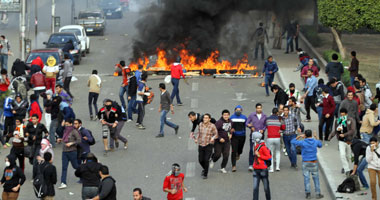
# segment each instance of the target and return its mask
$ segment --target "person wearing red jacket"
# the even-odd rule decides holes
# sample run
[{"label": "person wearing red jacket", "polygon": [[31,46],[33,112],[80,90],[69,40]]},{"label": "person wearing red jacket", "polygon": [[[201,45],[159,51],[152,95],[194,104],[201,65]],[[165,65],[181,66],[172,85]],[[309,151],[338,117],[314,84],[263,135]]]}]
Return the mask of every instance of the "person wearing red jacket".
[{"label": "person wearing red jacket", "polygon": [[37,72],[43,70],[44,66],[44,63],[40,56],[36,57],[31,63],[31,75],[32,75]]},{"label": "person wearing red jacket", "polygon": [[8,78],[7,74],[7,70],[5,69],[1,69],[0,87],[0,94],[5,92],[7,91],[10,84],[9,78]]},{"label": "person wearing red jacket", "polygon": [[46,79],[44,73],[43,75],[40,69],[39,71],[33,74],[31,78],[31,82],[34,92],[37,96],[37,100],[38,99],[40,94],[45,92],[46,90]]},{"label": "person wearing red jacket", "polygon": [[252,141],[253,139],[255,143],[254,150],[254,161],[253,166],[254,170],[253,175],[253,200],[259,200],[259,186],[261,179],[263,182],[264,188],[266,199],[266,200],[270,200],[271,198],[269,182],[269,178],[268,167],[265,162],[267,160],[273,159],[272,158],[270,151],[265,144],[265,143],[262,139],[262,134],[259,132],[255,132],[253,133],[252,134]]},{"label": "person wearing red jacket", "polygon": [[[272,111],[272,115],[266,119],[266,124],[268,133],[267,140],[268,146],[271,151],[272,155],[276,155],[276,171],[280,171],[281,149],[281,136],[280,132],[281,130],[285,130],[285,125],[278,115],[278,108],[273,108]],[[272,163],[269,172],[274,172],[274,159],[272,159]]]},{"label": "person wearing red jacket", "polygon": [[323,99],[322,103],[318,103],[317,106],[319,106],[323,107],[322,113],[322,117],[319,123],[319,137],[322,141],[323,139],[323,125],[326,124],[325,131],[325,135],[324,140],[327,141],[328,141],[330,130],[330,128],[333,122],[334,118],[335,107],[336,107],[334,99],[330,94],[329,96],[329,89],[327,88],[323,88],[322,95],[323,95]]},{"label": "person wearing red jacket", "polygon": [[30,97],[30,106],[28,112],[29,110],[29,117],[30,117],[29,121],[32,121],[32,116],[36,114],[38,117],[38,122],[39,124],[42,118],[42,110],[38,102],[38,98],[36,94],[32,94]]},{"label": "person wearing red jacket", "polygon": [[175,96],[176,98],[178,107],[183,105],[180,99],[179,92],[179,83],[181,76],[185,79],[185,76],[182,69],[183,65],[181,63],[181,59],[179,56],[176,61],[176,62],[173,63],[171,67],[171,82],[173,86],[173,89],[171,95],[171,97],[172,103]]}]

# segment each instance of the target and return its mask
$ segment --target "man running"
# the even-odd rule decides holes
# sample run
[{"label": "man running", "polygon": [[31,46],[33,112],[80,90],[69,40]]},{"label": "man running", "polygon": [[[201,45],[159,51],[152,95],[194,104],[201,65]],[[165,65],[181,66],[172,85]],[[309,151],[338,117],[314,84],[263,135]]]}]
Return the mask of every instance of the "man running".
[{"label": "man running", "polygon": [[105,102],[105,106],[99,110],[98,114],[98,118],[100,121],[102,125],[102,131],[104,148],[105,150],[104,155],[106,156],[109,150],[108,145],[108,135],[112,136],[117,142],[117,138],[115,138],[115,133],[118,122],[117,119],[118,116],[116,108],[112,107],[112,102],[110,99],[106,99]]},{"label": "man running", "polygon": [[171,67],[171,82],[173,86],[173,90],[171,96],[171,98],[172,102],[175,96],[176,98],[178,107],[183,105],[180,99],[179,92],[179,83],[181,76],[185,79],[185,76],[182,69],[183,65],[181,63],[181,58],[179,57],[175,60],[177,61],[173,63]]},{"label": "man running", "polygon": [[169,111],[170,110],[172,114],[174,114],[174,110],[170,96],[169,92],[166,89],[166,87],[164,83],[160,83],[159,86],[161,93],[160,97],[161,97],[160,101],[160,105],[158,111],[160,114],[160,133],[156,136],[157,138],[164,137],[164,126],[165,124],[174,129],[175,131],[176,136],[178,133],[179,126],[167,120],[166,116]]}]

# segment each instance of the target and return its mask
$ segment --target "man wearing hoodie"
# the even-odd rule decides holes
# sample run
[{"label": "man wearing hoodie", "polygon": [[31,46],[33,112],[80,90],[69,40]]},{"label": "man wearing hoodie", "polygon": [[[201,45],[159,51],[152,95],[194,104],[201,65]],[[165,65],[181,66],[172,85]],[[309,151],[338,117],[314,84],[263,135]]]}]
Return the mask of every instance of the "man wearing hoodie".
[{"label": "man wearing hoodie", "polygon": [[[281,130],[285,130],[285,125],[278,115],[278,110],[277,108],[273,108],[272,113],[272,115],[267,118],[266,121],[266,126],[268,131],[267,142],[268,146],[272,153],[272,156],[276,154],[276,171],[280,171],[280,163],[281,157],[280,159],[281,153],[281,136],[280,132]],[[272,162],[269,172],[274,172],[274,158],[270,161]]]},{"label": "man wearing hoodie", "polygon": [[5,159],[5,167],[3,175],[0,182],[4,189],[2,195],[2,199],[5,200],[17,200],[18,196],[19,196],[20,188],[24,183],[26,179],[24,174],[20,168],[16,165],[16,158],[14,155],[10,154]]},{"label": "man wearing hoodie", "polygon": [[222,113],[222,117],[217,121],[215,125],[218,131],[218,139],[215,140],[214,149],[214,153],[212,157],[212,161],[210,163],[210,168],[213,168],[215,162],[217,162],[221,156],[222,153],[223,155],[223,159],[221,164],[221,168],[219,171],[223,173],[227,173],[226,169],[225,168],[227,164],[229,155],[230,147],[230,140],[232,136],[231,133],[232,123],[230,119],[230,112],[227,110],[223,110]]},{"label": "man wearing hoodie", "polygon": [[334,53],[332,56],[332,61],[327,64],[326,69],[326,74],[327,74],[329,79],[336,78],[336,80],[340,81],[341,79],[341,77],[344,72],[344,68],[341,62],[338,61],[338,55]]},{"label": "man wearing hoodie", "polygon": [[[319,137],[322,141],[323,139],[326,141],[328,140],[330,132],[330,128],[332,125],[332,124],[334,121],[335,103],[333,98],[330,94],[329,96],[329,90],[328,88],[324,88],[322,92],[323,98],[323,99],[321,103],[317,103],[316,106],[320,106],[323,108],[322,113],[322,117],[319,123]],[[324,138],[323,135],[323,125],[326,124],[324,133],[325,131]]]},{"label": "man wearing hoodie", "polygon": [[377,119],[377,115],[376,114],[378,111],[377,105],[375,104],[371,104],[370,108],[366,110],[366,114],[364,116],[362,120],[362,124],[360,128],[360,131],[362,140],[368,144],[370,139],[373,135],[373,131],[374,127],[379,125],[380,124],[380,120],[375,120]]},{"label": "man wearing hoodie", "polygon": [[17,93],[15,97],[15,101],[12,102],[12,113],[13,113],[15,118],[24,119],[26,118],[27,111],[29,106],[29,104],[27,100],[22,99],[22,95],[18,93]]},{"label": "man wearing hoodie", "polygon": [[98,159],[96,157],[93,153],[88,153],[85,162],[78,167],[75,172],[75,176],[76,176],[81,179],[82,183],[82,200],[85,200],[93,198],[98,194],[98,187],[100,182],[100,178],[99,171],[102,165],[98,163]]},{"label": "man wearing hoodie", "polygon": [[[351,146],[352,153],[354,154],[354,167],[351,174],[352,175],[358,174],[359,178],[360,181],[364,188],[364,189],[368,189],[369,187],[363,172],[367,167],[368,164],[366,160],[366,150],[368,145],[366,142],[350,137],[346,139],[346,143]],[[362,156],[362,159],[359,159],[360,156]]]},{"label": "man wearing hoodie", "polygon": [[[4,146],[4,148],[6,148],[10,146],[8,143],[10,137],[9,137],[12,133],[14,129],[14,115],[12,111],[13,107],[12,106],[13,101],[15,101],[10,96],[6,98],[4,102],[4,118],[5,116],[4,122],[4,126],[3,137],[5,136],[6,138]],[[0,139],[3,140],[4,138]]]},{"label": "man wearing hoodie", "polygon": [[13,77],[17,77],[21,76],[26,75],[26,71],[31,69],[30,68],[29,66],[24,63],[26,62],[21,61],[18,57],[14,62],[11,70],[11,74]]},{"label": "man wearing hoodie", "polygon": [[[317,148],[322,148],[322,143],[317,137],[315,133],[313,139],[312,130],[305,130],[305,134],[297,136],[297,138],[292,139],[291,143],[296,146],[301,146],[302,163],[302,167],[304,179],[304,183],[306,195],[306,199],[311,199],[310,176],[311,173],[314,183],[315,187],[316,199],[320,199],[324,197],[321,193],[320,188],[319,176],[317,156]],[[300,140],[300,138],[304,138],[304,140]]]},{"label": "man wearing hoodie", "polygon": [[267,116],[263,113],[262,108],[262,104],[258,103],[257,103],[255,107],[256,108],[256,112],[251,113],[248,118],[246,124],[246,125],[251,131],[249,142],[250,142],[249,162],[249,166],[248,170],[251,171],[253,171],[253,155],[254,157],[253,146],[252,133],[254,132],[258,132],[262,134],[264,134],[265,131],[267,127],[266,126],[266,122]]},{"label": "man wearing hoodie", "polygon": [[270,151],[266,145],[265,144],[264,140],[262,140],[263,135],[261,133],[257,132],[253,132],[252,135],[252,139],[254,142],[254,155],[253,169],[254,167],[253,176],[253,200],[259,200],[259,185],[261,180],[263,182],[266,200],[270,200],[271,198],[269,182],[269,178],[268,167],[265,161],[272,159],[272,157]]},{"label": "man wearing hoodie", "polygon": [[173,87],[173,88],[171,96],[172,103],[175,96],[176,98],[178,107],[183,105],[180,99],[179,92],[179,83],[181,76],[185,79],[185,75],[183,73],[183,68],[182,70],[183,65],[181,63],[181,59],[182,58],[178,57],[175,63],[172,64],[171,69],[171,80]]},{"label": "man wearing hoodie", "polygon": [[240,155],[242,154],[246,138],[246,125],[247,117],[241,113],[243,110],[241,105],[237,105],[235,109],[235,113],[230,117],[230,119],[232,123],[232,128],[231,133],[232,131],[231,145],[232,149],[231,156],[232,168],[232,172],[236,172],[236,161],[240,159]]},{"label": "man wearing hoodie", "polygon": [[268,56],[267,60],[265,62],[262,72],[262,76],[265,76],[265,84],[266,96],[269,96],[269,88],[267,87],[272,87],[272,85],[274,78],[275,74],[278,70],[277,62],[273,61],[273,56]]},{"label": "man wearing hoodie", "polygon": [[94,200],[116,200],[117,191],[115,182],[116,182],[114,178],[113,177],[109,175],[109,170],[107,166],[103,165],[100,168],[99,173],[101,177],[101,182],[98,191],[98,195],[91,199]]}]

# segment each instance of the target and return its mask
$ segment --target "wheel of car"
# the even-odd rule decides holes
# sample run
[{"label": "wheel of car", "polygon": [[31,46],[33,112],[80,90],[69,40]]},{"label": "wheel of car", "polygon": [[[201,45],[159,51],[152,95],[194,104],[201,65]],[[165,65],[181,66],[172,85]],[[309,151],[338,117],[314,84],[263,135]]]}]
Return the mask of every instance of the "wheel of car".
[{"label": "wheel of car", "polygon": [[91,53],[90,52],[90,48],[87,48],[86,51],[87,54]]},{"label": "wheel of car", "polygon": [[101,36],[104,36],[105,32],[104,28],[100,33]]},{"label": "wheel of car", "polygon": [[86,57],[86,51],[82,51],[82,57]]}]

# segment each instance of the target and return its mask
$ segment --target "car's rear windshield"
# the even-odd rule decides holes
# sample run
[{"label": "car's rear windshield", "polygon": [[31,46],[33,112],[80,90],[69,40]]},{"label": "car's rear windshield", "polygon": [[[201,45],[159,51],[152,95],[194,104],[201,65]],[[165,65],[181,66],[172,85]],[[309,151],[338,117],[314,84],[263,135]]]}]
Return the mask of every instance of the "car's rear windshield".
[{"label": "car's rear windshield", "polygon": [[102,18],[102,15],[99,13],[80,13],[78,17],[80,19],[98,19]]},{"label": "car's rear windshield", "polygon": [[72,40],[75,44],[76,42],[76,38],[72,35],[52,35],[50,38],[48,43],[51,44],[61,44],[66,43],[70,40]]},{"label": "car's rear windshield", "polygon": [[81,30],[79,29],[62,29],[61,32],[67,32],[76,34],[77,36],[81,36]]},{"label": "car's rear windshield", "polygon": [[30,63],[36,58],[39,56],[43,61],[45,64],[46,62],[48,58],[48,57],[53,56],[54,56],[54,57],[57,61],[58,63],[59,61],[59,53],[57,52],[32,52],[29,56],[26,62],[26,63]]}]

